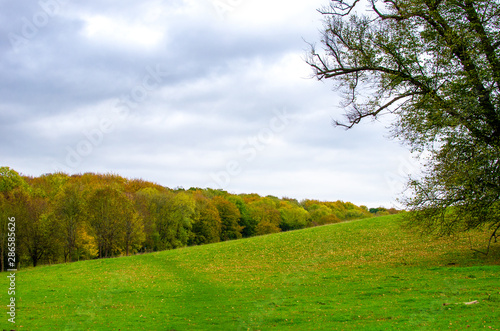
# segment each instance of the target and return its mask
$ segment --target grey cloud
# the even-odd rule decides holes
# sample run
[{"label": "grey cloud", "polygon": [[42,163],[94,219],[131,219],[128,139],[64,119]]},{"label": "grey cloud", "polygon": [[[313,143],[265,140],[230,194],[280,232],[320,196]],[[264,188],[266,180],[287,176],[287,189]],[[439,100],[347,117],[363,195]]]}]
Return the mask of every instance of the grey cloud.
[{"label": "grey cloud", "polygon": [[[260,26],[257,21],[246,24],[220,19],[209,1],[194,2],[192,12],[183,1],[108,1],[68,3],[20,49],[13,50],[8,38],[10,32],[22,33],[23,16],[29,20],[41,9],[37,1],[0,1],[3,8],[0,18],[0,97],[0,139],[10,142],[0,146],[2,160],[19,171],[33,175],[54,171],[59,166],[65,171],[76,173],[90,171],[119,173],[124,176],[139,177],[169,186],[203,186],[214,181],[211,175],[225,171],[228,161],[240,162],[242,174],[231,178],[226,188],[240,192],[331,199],[351,199],[358,203],[369,200],[385,171],[396,166],[384,164],[382,160],[397,160],[394,156],[405,153],[383,138],[385,130],[381,125],[366,125],[348,132],[331,126],[331,120],[341,113],[336,95],[329,86],[306,78],[310,73],[301,59],[308,45],[301,38],[314,39],[319,22],[308,25],[302,22],[272,23]],[[87,19],[98,15],[157,29],[159,40],[142,47],[138,36],[125,36],[115,40],[85,35]],[[287,110],[291,121],[268,142],[255,147],[249,142],[268,130],[276,110]],[[145,81],[154,84],[142,98],[132,98],[133,107],[123,104],[124,96],[145,91]],[[105,118],[114,125],[114,129],[103,133],[99,125]],[[151,78],[151,71],[161,71],[160,79]],[[389,201],[387,188],[381,199]],[[237,12],[243,15],[246,7],[242,5]]]}]

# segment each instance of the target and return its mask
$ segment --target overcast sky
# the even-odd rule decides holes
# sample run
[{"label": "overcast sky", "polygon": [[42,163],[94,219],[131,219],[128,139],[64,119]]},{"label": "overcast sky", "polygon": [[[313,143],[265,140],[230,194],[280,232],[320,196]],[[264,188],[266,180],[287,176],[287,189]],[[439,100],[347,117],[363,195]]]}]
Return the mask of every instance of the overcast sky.
[{"label": "overcast sky", "polygon": [[1,165],[8,166],[23,174],[36,176],[57,171],[73,174],[89,172],[114,173],[130,178],[140,178],[169,187],[203,187],[221,188],[233,193],[254,193],[301,199],[342,200],[373,207],[394,205],[412,163],[407,149],[388,137],[387,122],[366,122],[349,131],[332,126],[332,119],[341,118],[340,95],[332,90],[332,84],[311,78],[312,71],[304,60],[309,47],[305,41],[320,44],[321,15],[315,9],[328,4],[327,0],[290,1],[278,0],[106,0],[78,2],[55,0],[28,1],[0,0],[0,110],[2,143],[0,147]]}]

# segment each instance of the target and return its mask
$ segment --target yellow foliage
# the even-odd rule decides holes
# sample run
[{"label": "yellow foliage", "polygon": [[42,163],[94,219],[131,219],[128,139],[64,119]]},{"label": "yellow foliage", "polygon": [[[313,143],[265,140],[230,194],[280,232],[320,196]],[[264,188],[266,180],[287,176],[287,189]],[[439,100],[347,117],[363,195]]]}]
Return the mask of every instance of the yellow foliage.
[{"label": "yellow foliage", "polygon": [[91,259],[98,256],[98,248],[96,240],[94,236],[90,235],[84,226],[80,226],[78,230],[77,240],[76,241],[76,245],[78,248],[78,259],[80,256],[85,259]]}]

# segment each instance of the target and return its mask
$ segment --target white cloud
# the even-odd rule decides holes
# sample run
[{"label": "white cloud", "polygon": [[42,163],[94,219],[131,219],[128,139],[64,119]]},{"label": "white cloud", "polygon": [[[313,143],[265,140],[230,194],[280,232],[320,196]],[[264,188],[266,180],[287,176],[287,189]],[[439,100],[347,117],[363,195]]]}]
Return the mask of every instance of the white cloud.
[{"label": "white cloud", "polygon": [[[295,29],[299,28],[306,29],[311,26],[311,19],[318,19],[318,14],[315,10],[323,5],[326,1],[320,0],[294,2],[279,0],[268,1],[264,0],[219,0],[218,4],[227,4],[218,6],[218,7],[230,23],[249,28],[261,28],[266,29],[274,27],[281,27],[288,26],[289,29]],[[213,1],[214,5],[217,2]]]},{"label": "white cloud", "polygon": [[138,23],[130,23],[129,21],[122,19],[118,19],[101,15],[96,15],[92,16],[82,17],[85,22],[85,26],[83,33],[89,40],[107,44],[109,46],[142,47],[150,48],[158,45],[162,41],[164,36],[161,30],[160,31],[156,25],[145,25]]}]

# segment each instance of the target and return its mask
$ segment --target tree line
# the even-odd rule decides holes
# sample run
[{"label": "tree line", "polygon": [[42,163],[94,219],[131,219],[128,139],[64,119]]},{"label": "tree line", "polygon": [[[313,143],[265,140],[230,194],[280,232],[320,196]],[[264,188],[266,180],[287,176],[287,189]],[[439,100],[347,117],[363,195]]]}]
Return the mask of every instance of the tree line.
[{"label": "tree line", "polygon": [[0,167],[1,250],[3,272],[8,253],[8,218],[16,217],[16,256],[21,265],[58,263],[159,251],[194,245],[199,245],[286,231],[356,219],[398,212],[393,209],[375,208],[371,214],[367,207],[340,201],[328,202],[282,198],[271,196],[262,197],[257,194],[231,194],[222,190],[191,188],[187,190],[182,188],[172,189],[139,179],[127,179],[115,174],[100,174],[88,173],[72,176],[62,173],[45,174],[39,177],[20,176],[15,170],[5,167]]}]

